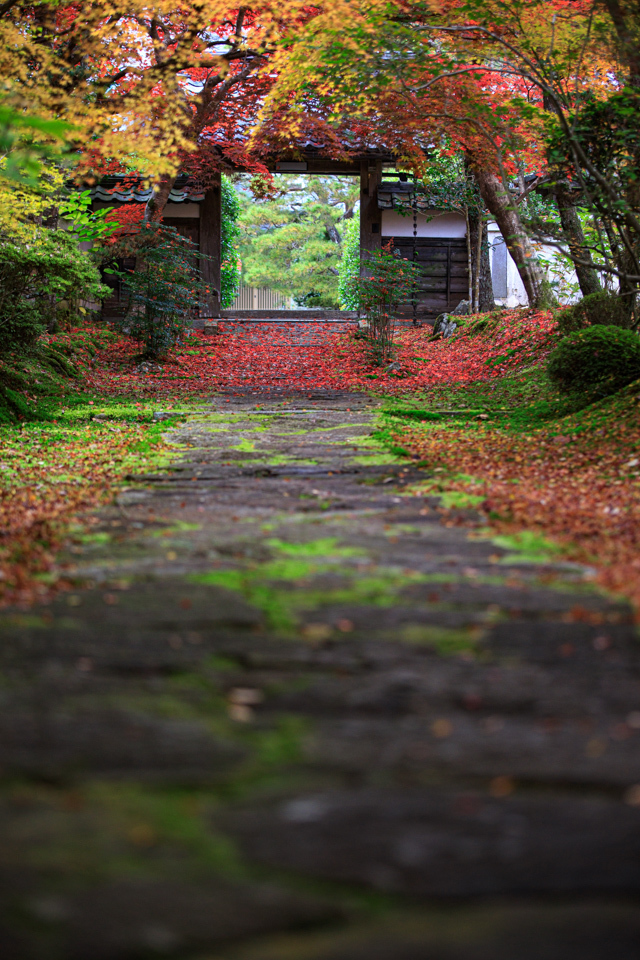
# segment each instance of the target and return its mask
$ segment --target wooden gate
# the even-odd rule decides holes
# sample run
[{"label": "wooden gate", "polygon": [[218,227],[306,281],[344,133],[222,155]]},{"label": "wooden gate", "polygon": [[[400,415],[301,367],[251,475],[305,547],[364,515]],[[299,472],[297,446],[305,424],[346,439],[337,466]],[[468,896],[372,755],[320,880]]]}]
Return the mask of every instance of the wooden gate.
[{"label": "wooden gate", "polygon": [[[415,259],[420,265],[420,276],[417,293],[416,319],[432,320],[441,313],[451,311],[463,300],[468,298],[468,259],[466,238],[412,238],[403,237],[394,239],[392,249],[398,250],[404,259],[413,260],[415,242]],[[398,317],[409,319],[413,318],[413,305],[409,303],[400,307],[397,313]],[[382,237],[383,245],[388,242],[388,238]]]}]

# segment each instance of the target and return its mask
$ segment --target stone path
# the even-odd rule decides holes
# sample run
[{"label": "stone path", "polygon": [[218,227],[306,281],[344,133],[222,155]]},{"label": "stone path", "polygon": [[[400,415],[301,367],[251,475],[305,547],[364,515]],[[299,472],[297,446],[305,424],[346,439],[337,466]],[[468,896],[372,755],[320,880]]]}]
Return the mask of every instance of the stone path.
[{"label": "stone path", "polygon": [[170,433],[183,448],[171,471],[132,484],[69,555],[87,585],[40,610],[4,612],[0,622],[1,913],[0,954],[4,960],[120,960],[164,956],[203,960],[636,960],[640,950],[640,657],[628,607],[588,589],[577,568],[529,565],[462,527],[444,525],[437,500],[411,494],[420,470],[382,455],[370,438],[376,404],[366,398],[318,393],[295,397],[218,396],[207,411]]}]

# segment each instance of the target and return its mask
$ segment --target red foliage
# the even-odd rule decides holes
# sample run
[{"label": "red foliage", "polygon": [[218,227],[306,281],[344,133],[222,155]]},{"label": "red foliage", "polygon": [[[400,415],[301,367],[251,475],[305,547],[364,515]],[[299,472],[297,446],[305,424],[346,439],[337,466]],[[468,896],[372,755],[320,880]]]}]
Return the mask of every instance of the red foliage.
[{"label": "red foliage", "polygon": [[102,354],[95,372],[88,378],[90,387],[108,395],[129,395],[133,393],[148,396],[209,395],[220,390],[267,389],[274,386],[298,389],[345,386],[335,369],[335,349],[350,350],[350,341],[343,338],[342,325],[322,323],[275,323],[247,324],[221,321],[221,334],[214,337],[192,334],[186,337],[184,343],[167,362],[142,372],[135,362],[137,346],[128,340],[120,339]]},{"label": "red foliage", "polygon": [[112,245],[124,236],[138,233],[145,213],[145,207],[141,204],[125,204],[110,211],[105,218],[110,223],[119,223],[121,226],[116,232],[104,241],[107,245]]},{"label": "red foliage", "polygon": [[129,341],[120,340],[103,354],[98,370],[90,378],[90,386],[111,395],[138,393],[148,396],[173,396],[181,393],[198,394],[226,390],[283,386],[299,389],[322,388],[368,390],[376,393],[395,394],[421,390],[438,383],[466,383],[500,378],[507,369],[545,357],[555,341],[555,324],[550,313],[523,313],[514,311],[503,315],[485,332],[472,337],[459,336],[446,341],[430,341],[431,328],[401,328],[397,335],[397,358],[402,368],[400,376],[371,365],[366,342],[344,333],[353,325],[321,322],[259,324],[225,321],[220,322],[221,334],[215,337],[192,334],[167,364],[148,374],[140,374],[132,364],[137,348]]},{"label": "red foliage", "polygon": [[[554,421],[553,426],[523,434],[489,423],[404,429],[397,440],[419,458],[452,471],[445,487],[482,495],[493,525],[505,530],[534,529],[565,543],[570,556],[598,567],[598,581],[606,587],[630,595],[640,607],[640,464],[638,460],[637,396],[630,388],[610,409],[597,404],[589,413]],[[135,395],[140,399],[210,396],[221,391],[239,393],[277,388],[284,390],[351,389],[390,394],[428,395],[430,387],[490,382],[544,359],[556,339],[551,314],[514,311],[489,322],[483,331],[442,341],[429,341],[430,329],[403,329],[398,337],[397,354],[402,370],[399,378],[369,364],[366,343],[353,338],[351,325],[316,322],[294,323],[247,323],[222,321],[220,336],[188,335],[180,349],[162,365],[140,365],[135,357],[137,346],[120,337],[101,350],[95,369],[85,372],[86,387],[108,395]]]}]

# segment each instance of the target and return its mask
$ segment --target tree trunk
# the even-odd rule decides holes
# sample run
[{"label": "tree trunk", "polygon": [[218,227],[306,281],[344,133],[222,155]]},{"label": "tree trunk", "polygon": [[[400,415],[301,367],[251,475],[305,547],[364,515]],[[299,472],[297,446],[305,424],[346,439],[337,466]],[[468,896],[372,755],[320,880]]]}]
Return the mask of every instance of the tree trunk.
[{"label": "tree trunk", "polygon": [[491,270],[487,222],[481,212],[474,208],[470,208],[469,217],[470,225],[471,245],[472,249],[478,251],[478,230],[481,225],[480,257],[479,262],[479,277],[478,273],[478,260],[477,256],[473,258],[473,288],[477,293],[477,297],[474,296],[474,308],[481,312],[488,312],[495,309]]},{"label": "tree trunk", "polygon": [[640,14],[640,5],[637,0],[629,0],[625,3],[621,3],[620,0],[603,0],[603,4],[607,10],[612,21],[618,40],[616,52],[627,69],[629,85],[640,89],[640,44],[638,37],[637,25]]},{"label": "tree trunk", "polygon": [[535,307],[539,305],[543,292],[544,273],[537,259],[536,254],[523,225],[517,208],[505,189],[500,177],[488,169],[474,164],[473,158],[469,158],[471,167],[483,200],[490,213],[498,225],[510,254],[516,265],[528,298],[530,306]]},{"label": "tree trunk", "polygon": [[555,193],[555,197],[560,216],[562,226],[567,242],[582,295],[585,296],[602,291],[598,276],[593,264],[590,252],[586,247],[582,225],[579,218],[576,207],[573,203],[568,188],[562,184],[558,184]]},{"label": "tree trunk", "polygon": [[154,186],[152,194],[146,205],[144,217],[144,222],[158,222],[162,220],[163,214],[170,195],[177,178],[176,176],[164,176],[158,185]]},{"label": "tree trunk", "polygon": [[332,222],[326,222],[325,227],[328,239],[338,245],[342,245],[342,239],[334,223]]},{"label": "tree trunk", "polygon": [[469,206],[465,207],[466,229],[467,259],[468,289],[468,300],[470,312],[473,311],[473,257],[472,253],[473,249],[473,244],[471,222],[471,212]]}]

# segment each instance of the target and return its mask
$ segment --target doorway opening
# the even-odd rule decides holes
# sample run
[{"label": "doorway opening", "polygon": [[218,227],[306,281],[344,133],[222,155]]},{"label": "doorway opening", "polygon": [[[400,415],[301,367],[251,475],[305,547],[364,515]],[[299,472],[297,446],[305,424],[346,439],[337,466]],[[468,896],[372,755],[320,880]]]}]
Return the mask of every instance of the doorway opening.
[{"label": "doorway opening", "polygon": [[291,172],[275,174],[268,192],[248,174],[234,175],[233,182],[240,205],[236,246],[240,265],[240,288],[230,310],[342,311],[352,309],[348,288],[349,275],[359,270],[360,223],[360,177]]}]

